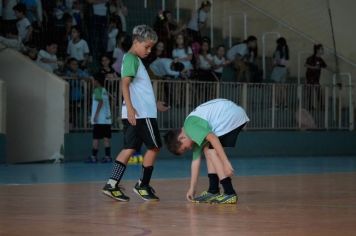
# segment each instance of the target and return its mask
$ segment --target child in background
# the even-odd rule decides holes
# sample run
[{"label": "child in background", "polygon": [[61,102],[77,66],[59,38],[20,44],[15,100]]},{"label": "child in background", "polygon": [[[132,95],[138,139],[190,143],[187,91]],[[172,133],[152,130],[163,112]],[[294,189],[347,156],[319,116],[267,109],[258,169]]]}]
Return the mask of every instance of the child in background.
[{"label": "child in background", "polygon": [[99,140],[104,139],[105,152],[105,156],[101,160],[102,163],[112,162],[111,153],[110,141],[111,137],[111,126],[112,122],[109,97],[108,93],[104,87],[104,83],[105,79],[104,74],[99,73],[94,76],[94,90],[92,96],[91,124],[93,125],[93,134],[92,151],[92,155],[88,158],[87,163],[97,163],[98,161],[97,157],[99,146]]},{"label": "child in background", "polygon": [[16,24],[19,36],[24,44],[28,43],[30,40],[32,35],[33,29],[30,22],[26,17],[26,5],[19,3],[13,7],[13,9],[18,20]]},{"label": "child in background", "polygon": [[68,44],[67,49],[67,53],[69,58],[74,58],[78,61],[81,68],[86,68],[88,64],[89,58],[89,48],[87,42],[83,39],[81,37],[81,32],[78,27],[74,26],[73,26],[71,30],[71,39]]},{"label": "child in background", "polygon": [[117,26],[117,22],[116,18],[111,18],[110,21],[108,31],[108,36],[107,49],[106,51],[110,54],[112,54],[117,44],[116,41],[116,39],[118,35],[119,31]]},{"label": "child in background", "polygon": [[158,128],[157,119],[157,110],[162,111],[168,110],[164,103],[156,101],[151,81],[145,68],[140,58],[147,57],[157,40],[157,35],[151,28],[146,25],[139,25],[134,27],[132,35],[133,39],[132,47],[124,56],[121,74],[122,93],[124,98],[122,108],[122,117],[124,137],[124,147],[118,155],[114,163],[111,176],[102,190],[104,194],[118,201],[129,201],[129,197],[125,195],[122,189],[119,185],[126,168],[129,159],[136,151],[140,149],[143,143],[147,146],[147,150],[144,157],[142,168],[142,175],[132,190],[144,200],[149,201],[155,201],[159,200],[150,184],[152,174],[156,157],[158,155],[161,145],[160,133]]},{"label": "child in background", "polygon": [[216,81],[215,75],[212,73],[214,64],[212,55],[210,53],[210,43],[208,39],[204,38],[202,41],[201,50],[198,59],[198,65],[197,63],[198,70],[198,74],[199,80],[212,81]]},{"label": "child in background", "polygon": [[105,79],[111,80],[109,79],[114,79],[118,78],[115,71],[111,66],[111,59],[109,55],[105,54],[101,56],[101,65],[99,73],[103,74]]},{"label": "child in background", "polygon": [[124,54],[130,47],[128,47],[125,43],[127,37],[125,33],[119,33],[116,40],[116,46],[113,52],[112,58],[116,60],[115,61],[112,66],[112,67],[119,76],[121,75],[121,69],[122,61]]},{"label": "child in background", "polygon": [[219,45],[217,48],[216,56],[215,54],[213,58],[214,68],[214,72],[216,76],[220,79],[221,79],[224,67],[228,65],[230,62],[225,57],[225,49],[224,45]]},{"label": "child in background", "polygon": [[[239,133],[249,120],[244,110],[233,102],[226,99],[214,99],[202,104],[192,111],[185,120],[184,125],[181,129],[168,131],[164,138],[166,145],[169,151],[176,155],[180,155],[193,148],[193,160],[191,166],[191,176],[190,187],[186,195],[187,200],[195,202],[207,202],[225,204],[236,204],[238,197],[231,183],[231,177],[233,174],[233,168],[224,150],[224,147],[234,147]],[[204,152],[207,164],[209,181],[209,188],[196,198],[195,193],[197,185],[199,173],[201,157],[202,152]],[[220,194],[219,185],[219,180],[225,193]]]},{"label": "child in background", "polygon": [[187,46],[185,43],[184,35],[182,34],[178,34],[176,37],[176,43],[174,48],[172,52],[172,55],[173,59],[177,59],[177,61],[183,63],[184,66],[186,71],[191,71],[193,68],[192,61],[193,57],[193,53],[191,47]]},{"label": "child in background", "polygon": [[38,54],[37,60],[37,64],[42,68],[47,71],[53,73],[58,69],[58,62],[56,54],[57,53],[58,45],[53,41],[48,41],[46,44],[46,49],[44,50],[40,50]]}]

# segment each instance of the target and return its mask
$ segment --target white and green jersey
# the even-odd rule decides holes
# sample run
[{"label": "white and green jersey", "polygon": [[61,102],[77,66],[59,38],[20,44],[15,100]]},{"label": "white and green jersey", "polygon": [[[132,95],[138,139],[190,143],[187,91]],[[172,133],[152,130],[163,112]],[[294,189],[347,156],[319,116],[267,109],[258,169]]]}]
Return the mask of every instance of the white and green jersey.
[{"label": "white and green jersey", "polygon": [[[121,71],[121,77],[131,77],[132,79],[129,87],[130,93],[131,102],[137,113],[135,118],[157,118],[157,113],[156,100],[154,94],[153,88],[148,74],[142,62],[139,57],[129,52],[124,55]],[[127,108],[124,100],[123,102],[122,111],[122,118],[127,120]]]},{"label": "white and green jersey", "polygon": [[205,139],[208,134],[212,132],[218,137],[222,136],[239,127],[249,121],[249,119],[246,113],[243,108],[237,105],[233,102],[229,100],[225,99],[214,99],[200,105],[189,114],[184,123],[183,127],[184,131],[190,139],[194,142],[193,151],[193,159],[198,158],[201,154],[202,148],[206,142]]},{"label": "white and green jersey", "polygon": [[[108,93],[105,88],[101,87],[98,87],[94,89],[92,97],[92,101],[91,120],[91,124],[112,124],[112,123],[109,98]],[[99,112],[97,122],[94,122],[94,118],[98,105],[102,100],[103,104]]]}]

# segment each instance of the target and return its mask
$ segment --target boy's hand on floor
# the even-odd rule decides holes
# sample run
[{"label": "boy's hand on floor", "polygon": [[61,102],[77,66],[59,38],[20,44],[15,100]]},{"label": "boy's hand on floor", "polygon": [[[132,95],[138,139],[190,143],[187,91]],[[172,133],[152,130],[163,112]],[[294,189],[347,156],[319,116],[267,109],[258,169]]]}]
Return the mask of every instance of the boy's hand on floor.
[{"label": "boy's hand on floor", "polygon": [[186,195],[186,199],[189,201],[192,201],[194,198],[195,194],[195,190],[191,188],[190,187]]}]

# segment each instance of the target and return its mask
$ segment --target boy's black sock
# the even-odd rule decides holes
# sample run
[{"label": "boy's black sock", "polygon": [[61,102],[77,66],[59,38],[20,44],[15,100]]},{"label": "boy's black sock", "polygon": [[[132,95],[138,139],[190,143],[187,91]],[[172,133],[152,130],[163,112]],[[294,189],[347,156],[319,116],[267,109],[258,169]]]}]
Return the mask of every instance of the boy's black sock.
[{"label": "boy's black sock", "polygon": [[98,149],[92,148],[92,155],[93,157],[97,157]]},{"label": "boy's black sock", "polygon": [[126,168],[126,166],[122,163],[116,160],[115,161],[113,167],[111,176],[108,182],[112,187],[114,187],[118,185],[123,175]]},{"label": "boy's black sock", "polygon": [[111,157],[111,147],[105,147],[105,157]]},{"label": "boy's black sock", "polygon": [[208,174],[209,182],[209,187],[208,192],[214,194],[219,193],[219,179],[217,174]]},{"label": "boy's black sock", "polygon": [[154,167],[152,166],[147,166],[149,167],[142,166],[142,171],[141,186],[148,186],[151,178]]},{"label": "boy's black sock", "polygon": [[234,190],[232,185],[231,178],[229,177],[227,177],[221,180],[220,181],[221,185],[222,184],[224,191],[224,193],[230,195],[232,194],[236,194],[235,190]]}]

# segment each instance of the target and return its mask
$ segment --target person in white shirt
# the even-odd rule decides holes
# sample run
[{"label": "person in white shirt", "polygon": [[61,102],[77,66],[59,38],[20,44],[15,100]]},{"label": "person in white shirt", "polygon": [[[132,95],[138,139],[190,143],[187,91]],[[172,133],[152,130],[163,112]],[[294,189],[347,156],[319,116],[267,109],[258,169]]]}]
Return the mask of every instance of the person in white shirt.
[{"label": "person in white shirt", "polygon": [[0,43],[6,46],[7,47],[12,48],[18,51],[25,51],[25,48],[20,37],[19,38],[18,32],[16,28],[11,28],[6,32],[5,37],[1,36],[0,37]]},{"label": "person in white shirt", "polygon": [[118,35],[119,31],[117,26],[117,22],[116,18],[112,18],[110,21],[108,32],[108,38],[107,47],[106,51],[109,53],[113,53],[114,50],[116,46],[116,39]]},{"label": "person in white shirt", "polygon": [[167,78],[167,77],[171,78],[178,79],[181,73],[184,69],[184,65],[180,62],[175,62],[173,59],[169,58],[158,58],[150,64],[150,68],[154,75],[160,78]]},{"label": "person in white shirt", "polygon": [[199,42],[201,38],[201,31],[207,24],[208,13],[209,13],[211,5],[210,1],[203,1],[201,4],[200,8],[195,12],[193,14],[187,26],[187,32],[190,37],[196,42]]},{"label": "person in white shirt", "polygon": [[79,28],[75,26],[73,26],[71,32],[71,39],[68,44],[67,51],[68,57],[70,58],[74,58],[78,61],[79,61],[81,67],[83,68],[87,66],[89,58],[89,48],[87,42],[83,39],[81,39],[81,34]]},{"label": "person in white shirt", "polygon": [[212,73],[214,64],[212,55],[210,53],[210,44],[209,39],[205,38],[204,38],[202,42],[201,51],[198,58],[198,78],[199,80],[208,81],[215,81],[217,80],[216,76]]},{"label": "person in white shirt", "polygon": [[56,54],[57,52],[58,46],[55,42],[51,41],[48,41],[46,44],[46,50],[40,50],[38,54],[36,63],[42,68],[47,71],[52,73],[56,70],[58,69],[58,62]]},{"label": "person in white shirt", "polygon": [[20,3],[13,7],[13,9],[18,20],[16,24],[18,30],[19,36],[20,36],[23,43],[26,43],[30,41],[32,34],[33,29],[30,22],[26,17],[26,7],[24,4]]},{"label": "person in white shirt", "polygon": [[217,47],[217,51],[216,56],[215,54],[213,58],[214,68],[214,72],[219,79],[221,79],[224,67],[228,65],[231,62],[225,58],[225,47],[224,45],[220,45]]},{"label": "person in white shirt", "polygon": [[193,58],[193,53],[191,47],[190,47],[185,44],[185,40],[183,34],[178,34],[176,37],[176,43],[174,48],[172,52],[172,55],[173,59],[178,59],[178,61],[183,63],[186,70],[189,71],[193,69],[193,66],[191,62]]}]

